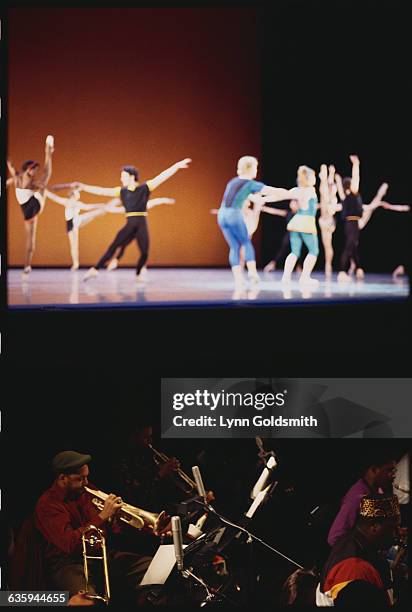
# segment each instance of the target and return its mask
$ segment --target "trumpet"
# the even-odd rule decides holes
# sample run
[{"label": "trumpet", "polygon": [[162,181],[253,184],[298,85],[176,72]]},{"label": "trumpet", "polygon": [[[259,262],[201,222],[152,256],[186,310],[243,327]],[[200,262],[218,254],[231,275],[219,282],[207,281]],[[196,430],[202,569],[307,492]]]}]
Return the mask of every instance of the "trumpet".
[{"label": "trumpet", "polygon": [[[123,504],[116,515],[121,521],[135,528],[140,530],[146,527],[148,527],[154,530],[156,524],[160,516],[165,514],[163,513],[153,513],[126,503]],[[84,489],[93,496],[91,501],[100,511],[103,509],[105,501],[108,497],[108,494],[98,490],[89,489],[86,485]]]},{"label": "trumpet", "polygon": [[[88,599],[101,601],[108,605],[110,601],[110,586],[108,568],[106,547],[104,534],[102,530],[93,525],[89,525],[82,534],[83,558],[85,581],[86,581],[85,590],[79,593]],[[91,594],[89,591],[89,560],[101,560],[103,564],[104,580],[104,595]],[[102,554],[98,554],[95,549],[100,549]]]},{"label": "trumpet", "polygon": [[[185,487],[182,483],[176,483],[179,487],[183,489],[185,493],[190,493],[197,488],[196,486],[196,482],[185,473],[182,469],[178,468],[176,471],[176,473],[181,480],[189,486]],[[148,446],[152,451],[154,455],[156,462],[159,466],[162,462],[165,463],[171,459],[164,453],[159,451],[149,444]]]}]

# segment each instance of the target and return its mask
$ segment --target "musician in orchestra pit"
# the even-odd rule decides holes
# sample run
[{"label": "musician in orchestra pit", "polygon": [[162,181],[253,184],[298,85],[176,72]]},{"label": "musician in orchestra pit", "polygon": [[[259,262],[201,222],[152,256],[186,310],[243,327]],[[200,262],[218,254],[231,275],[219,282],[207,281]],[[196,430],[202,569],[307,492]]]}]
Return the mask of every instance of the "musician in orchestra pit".
[{"label": "musician in orchestra pit", "polygon": [[[62,451],[52,459],[52,466],[55,476],[53,484],[38,500],[35,511],[35,524],[45,541],[45,562],[47,571],[53,585],[56,589],[68,591],[74,605],[82,605],[82,596],[78,595],[79,591],[84,591],[85,585],[82,550],[82,534],[88,526],[93,525],[101,529],[109,536],[111,532],[119,532],[121,528],[116,519],[116,514],[122,505],[122,499],[114,494],[109,495],[100,512],[91,501],[92,497],[83,487],[96,488],[88,482],[91,456],[72,451]],[[122,588],[128,590],[137,602],[141,603],[142,593],[139,585],[151,561],[151,557],[112,549],[108,547],[109,573],[113,569],[123,583]],[[92,594],[97,589],[92,577],[88,587]],[[160,533],[166,525],[156,525],[155,533]],[[90,605],[90,600],[85,601]]]},{"label": "musician in orchestra pit", "polygon": [[359,511],[359,504],[362,497],[366,495],[385,496],[393,494],[393,484],[396,474],[396,461],[392,454],[387,452],[383,452],[376,455],[365,462],[361,478],[349,489],[343,498],[340,509],[330,529],[327,540],[330,546],[333,546],[338,540],[349,532],[354,527]]},{"label": "musician in orchestra pit", "polygon": [[[173,504],[189,497],[188,485],[179,478],[177,471],[180,467],[179,459],[172,457],[164,462],[157,463],[151,447],[153,439],[153,429],[149,423],[141,422],[129,434],[125,452],[121,458],[114,466],[112,475],[113,485],[127,501],[133,505],[153,511],[164,508],[173,513]],[[207,491],[207,501],[212,502],[214,498],[213,492]],[[197,491],[190,491],[190,495],[196,495]]]},{"label": "musician in orchestra pit", "polygon": [[181,463],[174,457],[160,465],[155,462],[153,453],[151,449],[153,433],[152,426],[146,423],[141,423],[134,427],[128,437],[125,450],[120,460],[116,461],[112,471],[113,485],[130,504],[152,511],[156,511],[160,508],[166,508],[171,502],[181,500],[182,492],[176,488],[173,478]]},{"label": "musician in orchestra pit", "polygon": [[393,604],[393,584],[389,564],[382,554],[382,550],[387,550],[399,535],[400,513],[397,496],[381,497],[366,495],[361,499],[354,528],[335,543],[321,573],[321,578],[316,594],[316,602],[318,606],[343,605],[354,605],[366,610]]}]

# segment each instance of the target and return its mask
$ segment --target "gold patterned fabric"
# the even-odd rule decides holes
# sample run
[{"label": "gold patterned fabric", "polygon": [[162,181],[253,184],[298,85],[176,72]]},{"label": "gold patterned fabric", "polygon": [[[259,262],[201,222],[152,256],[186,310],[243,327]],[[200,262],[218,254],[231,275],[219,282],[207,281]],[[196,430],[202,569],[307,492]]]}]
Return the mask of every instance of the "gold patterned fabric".
[{"label": "gold patterned fabric", "polygon": [[390,518],[400,516],[400,512],[398,499],[396,495],[395,496],[374,499],[366,496],[361,499],[360,508],[360,515],[367,518]]}]

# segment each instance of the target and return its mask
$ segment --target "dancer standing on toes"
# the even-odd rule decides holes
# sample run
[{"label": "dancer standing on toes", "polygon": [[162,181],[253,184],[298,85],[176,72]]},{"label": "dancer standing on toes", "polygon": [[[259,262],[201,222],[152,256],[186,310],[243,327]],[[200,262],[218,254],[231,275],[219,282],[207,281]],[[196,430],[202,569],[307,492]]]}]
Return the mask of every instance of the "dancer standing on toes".
[{"label": "dancer standing on toes", "polygon": [[[106,203],[86,204],[80,201],[80,191],[71,188],[68,197],[61,197],[46,189],[46,197],[53,201],[65,207],[65,211],[66,229],[69,240],[72,263],[71,270],[76,271],[79,267],[79,229],[85,226],[97,217],[102,216],[111,211],[109,207],[119,201],[117,198]],[[70,187],[70,184],[63,184],[59,185],[53,185],[52,188],[58,190]],[[80,215],[81,210],[90,211]]]},{"label": "dancer standing on toes", "polygon": [[141,184],[138,183],[138,170],[133,166],[124,166],[121,171],[120,180],[123,187],[105,188],[77,183],[73,185],[80,189],[93,194],[114,197],[119,196],[126,213],[126,224],[117,234],[114,240],[96,265],[88,270],[83,280],[86,280],[97,275],[99,269],[105,267],[123,245],[127,244],[135,237],[141,254],[136,267],[137,280],[141,280],[140,273],[148,258],[149,244],[149,236],[147,222],[147,206],[150,192],[170,178],[180,169],[188,168],[191,161],[189,157],[174,164],[154,178]]},{"label": "dancer standing on toes", "polygon": [[23,275],[27,275],[31,270],[31,264],[34,253],[38,221],[38,217],[44,209],[46,197],[45,195],[46,187],[50,179],[52,171],[52,155],[54,151],[54,137],[48,134],[45,144],[45,154],[44,169],[42,177],[38,179],[36,177],[40,164],[36,161],[28,160],[23,163],[20,171],[16,171],[14,167],[10,161],[7,162],[8,168],[11,175],[6,182],[7,186],[13,184],[15,188],[16,199],[20,205],[24,219],[26,238],[25,260],[23,272]]}]

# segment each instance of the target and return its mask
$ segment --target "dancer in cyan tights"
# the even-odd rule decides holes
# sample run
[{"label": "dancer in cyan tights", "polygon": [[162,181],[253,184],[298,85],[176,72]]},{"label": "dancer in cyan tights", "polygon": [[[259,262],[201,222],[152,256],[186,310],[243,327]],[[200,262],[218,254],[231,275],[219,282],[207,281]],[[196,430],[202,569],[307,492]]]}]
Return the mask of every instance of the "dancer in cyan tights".
[{"label": "dancer in cyan tights", "polygon": [[54,150],[54,137],[50,135],[46,137],[45,150],[44,170],[41,177],[37,177],[40,165],[37,161],[28,160],[23,163],[20,171],[16,171],[13,165],[10,161],[6,162],[11,176],[6,181],[6,186],[14,185],[16,198],[20,206],[24,218],[24,222],[26,237],[25,258],[23,274],[25,276],[30,273],[32,260],[34,254],[38,221],[39,215],[43,212],[46,199],[45,192],[52,173],[52,157]]}]

